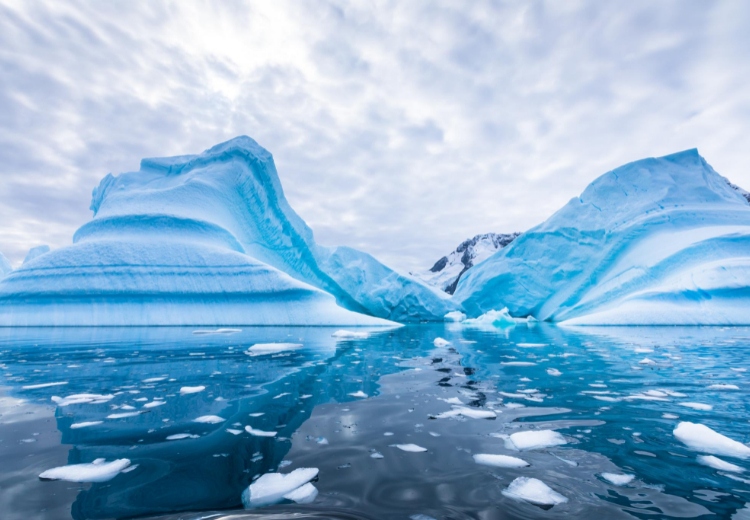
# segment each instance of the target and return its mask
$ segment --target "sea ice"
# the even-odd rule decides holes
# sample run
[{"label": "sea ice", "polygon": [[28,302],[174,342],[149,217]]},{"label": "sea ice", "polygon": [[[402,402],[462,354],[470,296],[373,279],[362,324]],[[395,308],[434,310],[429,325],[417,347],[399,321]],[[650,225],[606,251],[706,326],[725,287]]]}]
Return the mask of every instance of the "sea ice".
[{"label": "sea ice", "polygon": [[680,422],[673,432],[675,438],[686,445],[693,450],[716,455],[721,455],[745,459],[750,458],[750,447],[723,435],[702,424],[689,422]]},{"label": "sea ice", "polygon": [[302,348],[303,344],[293,343],[259,343],[250,347],[246,352],[247,355],[254,356],[272,354],[276,353],[296,350]]},{"label": "sea ice", "polygon": [[601,474],[601,477],[605,480],[614,485],[620,486],[624,486],[628,484],[634,480],[635,475],[629,474],[624,474],[610,473],[606,472]]},{"label": "sea ice", "polygon": [[711,455],[706,456],[702,455],[697,457],[697,461],[701,464],[711,467],[718,470],[731,472],[736,473],[745,472],[744,468],[728,462]]},{"label": "sea ice", "polygon": [[418,445],[409,443],[410,444],[395,444],[390,446],[395,447],[403,451],[417,453],[422,452],[426,452],[427,449]]},{"label": "sea ice", "polygon": [[466,319],[461,322],[463,326],[478,327],[490,327],[503,328],[512,327],[517,324],[517,320],[510,315],[506,306],[500,310],[490,310],[478,317]]},{"label": "sea ice", "polygon": [[503,455],[489,454],[474,454],[473,457],[476,463],[489,466],[505,468],[520,468],[529,466],[529,463],[522,459],[515,457]]},{"label": "sea ice", "polygon": [[708,404],[692,402],[683,402],[679,403],[676,403],[682,406],[696,410],[703,411],[711,411],[713,408],[713,406]]},{"label": "sea ice", "polygon": [[717,390],[739,390],[739,386],[732,384],[713,384],[709,386],[708,385],[708,389]]},{"label": "sea ice", "polygon": [[180,433],[178,434],[173,434],[166,437],[166,440],[170,441],[177,440],[181,440],[190,438],[191,439],[199,438],[199,436],[197,435],[186,433]]},{"label": "sea ice", "polygon": [[473,419],[496,419],[497,413],[490,410],[484,410],[454,405],[451,410],[433,416],[440,419],[461,416]]},{"label": "sea ice", "polygon": [[452,311],[446,314],[445,313],[444,319],[445,321],[454,322],[460,322],[466,319],[466,315],[462,312],[458,311]]},{"label": "sea ice", "polygon": [[434,346],[437,347],[444,347],[450,345],[450,342],[442,338],[438,337],[433,342]]},{"label": "sea ice", "polygon": [[547,374],[553,376],[561,376],[562,374],[562,372],[557,369],[553,368],[547,369]]},{"label": "sea ice", "polygon": [[111,414],[106,417],[108,419],[120,419],[132,417],[140,415],[142,412],[138,411],[135,411],[131,412],[127,412]]},{"label": "sea ice", "polygon": [[201,386],[195,386],[193,387],[189,386],[185,386],[180,388],[180,394],[182,395],[186,395],[201,392],[205,390],[205,386],[199,385]]},{"label": "sea ice", "polygon": [[[242,501],[245,508],[250,509],[274,504],[283,500],[285,496],[290,494],[301,488],[317,477],[319,470],[316,468],[299,468],[287,474],[275,473],[267,473],[261,476],[246,489],[242,493]],[[312,491],[308,489],[299,494],[309,496]]]},{"label": "sea ice", "polygon": [[278,432],[274,431],[266,431],[255,429],[250,426],[245,426],[245,431],[251,435],[261,437],[275,437]]},{"label": "sea ice", "polygon": [[367,398],[368,396],[367,394],[360,390],[360,391],[355,392],[347,394],[350,396],[358,398]]},{"label": "sea ice", "polygon": [[95,394],[73,394],[75,395],[70,395],[64,398],[57,396],[52,396],[51,399],[57,406],[62,407],[79,404],[98,404],[107,402],[114,398],[114,395],[110,394],[105,395]]},{"label": "sea ice", "polygon": [[66,381],[64,382],[54,382],[38,384],[29,385],[25,385],[21,387],[24,390],[40,389],[57,386],[67,385],[69,383]]},{"label": "sea ice", "polygon": [[312,483],[308,482],[302,486],[284,495],[283,498],[301,504],[305,504],[312,503],[318,495],[318,490]]},{"label": "sea ice", "polygon": [[87,422],[74,423],[70,425],[71,430],[72,429],[76,429],[89,427],[101,424],[103,424],[103,421],[85,421]]},{"label": "sea ice", "polygon": [[105,482],[110,480],[131,464],[130,459],[119,459],[108,462],[103,459],[97,459],[90,463],[75,464],[55,468],[47,470],[40,474],[39,478],[43,480],[63,480],[71,482],[83,482],[92,483]]},{"label": "sea ice", "polygon": [[509,444],[508,447],[512,449],[522,450],[529,450],[546,448],[561,445],[568,444],[563,435],[553,430],[526,430],[528,431],[517,432],[510,435],[508,440]]},{"label": "sea ice", "polygon": [[370,336],[370,332],[360,331],[338,330],[332,334],[332,338],[345,339],[365,339]]},{"label": "sea ice", "polygon": [[502,494],[508,497],[522,500],[536,505],[545,506],[552,506],[564,503],[568,501],[566,497],[556,492],[539,479],[527,477],[518,477],[512,481],[508,488],[502,491]]},{"label": "sea ice", "polygon": [[194,418],[194,422],[200,423],[213,424],[217,424],[225,421],[227,419],[214,415],[205,415],[207,416],[202,416],[195,419]]}]

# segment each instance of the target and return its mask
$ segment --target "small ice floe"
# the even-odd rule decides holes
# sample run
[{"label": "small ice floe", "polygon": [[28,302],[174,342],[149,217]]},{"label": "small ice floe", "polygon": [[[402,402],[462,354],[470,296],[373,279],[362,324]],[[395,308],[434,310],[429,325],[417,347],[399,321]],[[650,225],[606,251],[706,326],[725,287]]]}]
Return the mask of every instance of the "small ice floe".
[{"label": "small ice floe", "polygon": [[350,393],[347,395],[357,398],[366,398],[369,396],[361,390],[356,392]]},{"label": "small ice floe", "polygon": [[205,386],[199,385],[200,386],[196,386],[192,387],[190,386],[185,386],[180,388],[180,395],[185,395],[197,393],[201,392],[205,390]]},{"label": "small ice floe", "polygon": [[285,396],[290,395],[292,394],[289,392],[284,392],[282,393],[277,395],[272,399],[278,399]]},{"label": "small ice floe", "polygon": [[680,402],[679,405],[685,407],[701,411],[711,411],[713,408],[713,406],[708,404],[693,402]]},{"label": "small ice floe", "polygon": [[675,414],[669,413],[663,413],[661,417],[665,419],[678,419],[679,417],[680,416]]},{"label": "small ice floe", "polygon": [[607,388],[607,385],[602,383],[591,383],[587,386],[594,388]]},{"label": "small ice floe", "polygon": [[406,452],[410,452],[414,453],[425,452],[428,450],[427,449],[418,445],[409,443],[410,444],[394,444],[389,446],[394,447]]},{"label": "small ice floe", "polygon": [[286,494],[283,498],[301,504],[308,504],[314,501],[318,494],[318,489],[311,483],[309,482],[304,485],[291,492]]},{"label": "small ice floe", "polygon": [[611,473],[605,472],[600,475],[604,480],[614,485],[620,486],[624,486],[628,484],[634,480],[635,475],[631,474],[623,474]]},{"label": "small ice floe", "polygon": [[665,396],[653,395],[653,391],[648,391],[652,393],[644,392],[630,395],[623,398],[623,399],[628,401],[635,400],[656,401],[667,402],[671,400]]},{"label": "small ice floe", "polygon": [[131,412],[127,412],[111,414],[106,417],[108,419],[120,419],[132,417],[140,415],[140,414],[144,412],[138,411],[135,411]]},{"label": "small ice floe", "polygon": [[192,421],[198,423],[213,424],[218,424],[227,420],[219,416],[213,415],[202,416],[197,418]]},{"label": "small ice floe", "polygon": [[603,395],[592,395],[593,398],[601,401],[610,402],[618,402],[622,400],[622,398]]},{"label": "small ice floe", "polygon": [[739,390],[739,386],[732,384],[713,384],[709,386],[708,385],[708,389],[715,390]]},{"label": "small ice floe", "polygon": [[551,376],[561,376],[562,374],[562,372],[557,369],[553,368],[547,369],[547,374]]},{"label": "small ice floe", "polygon": [[510,403],[506,403],[503,405],[507,408],[512,409],[526,408],[524,407],[526,406],[520,403],[516,403],[508,402]]},{"label": "small ice floe", "polygon": [[254,413],[249,413],[248,415],[251,417],[259,417],[265,415],[265,412],[256,412]]},{"label": "small ice floe", "polygon": [[518,477],[512,481],[508,488],[502,491],[502,494],[510,498],[518,499],[540,506],[552,506],[568,502],[566,497],[556,492],[540,480],[528,477]]},{"label": "small ice floe", "polygon": [[517,321],[527,321],[525,320],[517,320],[511,317],[507,308],[504,308],[500,310],[491,310],[476,318],[470,319],[465,319],[462,323],[462,325],[475,327],[491,327],[504,328],[516,326]]},{"label": "small ice floe", "polygon": [[40,480],[63,480],[71,482],[88,483],[108,482],[132,463],[129,459],[119,459],[109,462],[102,458],[95,460],[91,463],[74,464],[55,468],[47,470],[39,475]]},{"label": "small ice floe", "polygon": [[567,444],[565,437],[556,431],[550,430],[529,430],[518,432],[511,434],[506,442],[506,447],[513,449],[522,451],[527,450],[541,449],[556,446]]},{"label": "small ice floe", "polygon": [[212,330],[196,330],[192,331],[192,334],[197,335],[203,335],[224,334],[230,334],[242,332],[242,329],[226,328],[219,328]]},{"label": "small ice floe", "polygon": [[456,417],[460,416],[473,419],[495,419],[497,415],[496,411],[486,410],[481,410],[479,409],[453,405],[452,410],[441,413],[430,417],[440,419]]},{"label": "small ice floe", "polygon": [[731,367],[730,370],[737,372],[743,373],[741,372],[745,372],[748,370],[745,368],[739,368]]},{"label": "small ice floe", "polygon": [[67,385],[69,383],[66,381],[62,382],[55,382],[45,383],[39,384],[27,385],[20,387],[24,390],[28,390],[39,389],[57,386]]},{"label": "small ice floe", "polygon": [[[317,477],[319,470],[315,468],[299,468],[287,474],[275,473],[268,473],[261,476],[247,488],[243,492],[241,497],[244,507],[248,509],[266,506],[280,502],[286,498],[290,500],[305,499],[313,495],[317,495],[317,489],[313,492],[311,488],[299,489],[304,487]],[[290,494],[294,498],[287,498]],[[300,489],[299,493],[294,493]],[[314,500],[315,496],[310,500]]]},{"label": "small ice floe", "polygon": [[242,433],[242,430],[227,428],[226,431],[236,436]]},{"label": "small ice floe", "polygon": [[506,366],[527,367],[536,365],[536,363],[534,362],[522,361],[510,361],[508,362],[501,362],[500,365]]},{"label": "small ice floe", "polygon": [[689,422],[680,422],[673,432],[675,438],[693,450],[716,455],[721,455],[745,459],[750,458],[750,447],[723,435],[702,424]]},{"label": "small ice floe", "polygon": [[736,465],[725,461],[714,456],[710,455],[706,456],[702,455],[697,457],[697,461],[701,464],[705,465],[718,470],[730,472],[735,473],[740,473],[746,471],[741,467]]},{"label": "small ice floe", "polygon": [[652,366],[657,364],[654,360],[650,360],[652,359],[646,357],[638,362],[641,365],[647,365]]},{"label": "small ice floe", "polygon": [[305,394],[298,397],[301,399],[307,399],[313,396],[311,395],[313,394]]},{"label": "small ice floe", "polygon": [[539,348],[548,346],[548,344],[546,343],[517,343],[516,346],[523,348]]},{"label": "small ice floe", "polygon": [[69,427],[72,429],[77,429],[89,427],[94,426],[101,424],[103,424],[103,421],[90,421],[86,422],[74,423]]},{"label": "small ice floe", "polygon": [[433,342],[434,346],[437,347],[445,347],[451,344],[450,341],[445,340],[444,338],[438,337]]},{"label": "small ice floe", "polygon": [[370,455],[371,458],[376,459],[383,459],[384,457],[385,456],[381,453],[377,451],[372,451]]},{"label": "small ice floe", "polygon": [[473,457],[476,463],[488,466],[504,468],[520,468],[529,466],[530,464],[525,460],[515,457],[503,455],[489,454],[474,454]]},{"label": "small ice floe", "polygon": [[154,383],[163,381],[167,379],[167,377],[165,376],[163,377],[158,377],[148,378],[141,381],[144,383]]},{"label": "small ice floe", "polygon": [[635,354],[652,353],[655,351],[651,348],[647,347],[636,347],[634,350]]},{"label": "small ice floe", "polygon": [[199,438],[199,436],[197,435],[186,433],[180,433],[178,434],[173,434],[166,437],[166,440],[170,441],[177,440],[181,440],[190,438],[191,439]]},{"label": "small ice floe", "polygon": [[449,404],[459,405],[463,405],[464,403],[457,397],[453,397],[449,398],[439,398],[437,399],[445,402]]},{"label": "small ice floe", "polygon": [[332,334],[332,338],[343,339],[365,339],[371,336],[369,332],[360,331],[338,330]]},{"label": "small ice floe", "polygon": [[58,396],[52,396],[51,399],[57,406],[62,407],[79,404],[97,404],[106,403],[115,397],[111,394],[104,395],[96,394],[74,394],[63,398]]},{"label": "small ice floe", "polygon": [[250,426],[245,426],[245,431],[251,435],[261,437],[275,437],[278,432],[274,431],[266,431],[255,429]]},{"label": "small ice floe", "polygon": [[316,439],[316,443],[322,445],[329,445],[329,443],[328,439],[322,436],[320,436]]},{"label": "small ice floe", "polygon": [[160,400],[156,401],[154,401],[145,403],[142,407],[143,408],[152,408],[160,406],[166,404],[166,401]]},{"label": "small ice floe", "polygon": [[444,321],[457,322],[461,322],[465,320],[467,315],[462,312],[458,311],[451,311],[444,315]]},{"label": "small ice floe", "polygon": [[303,347],[303,345],[298,343],[259,343],[250,347],[245,353],[250,356],[255,356],[279,353],[282,352],[294,351]]}]

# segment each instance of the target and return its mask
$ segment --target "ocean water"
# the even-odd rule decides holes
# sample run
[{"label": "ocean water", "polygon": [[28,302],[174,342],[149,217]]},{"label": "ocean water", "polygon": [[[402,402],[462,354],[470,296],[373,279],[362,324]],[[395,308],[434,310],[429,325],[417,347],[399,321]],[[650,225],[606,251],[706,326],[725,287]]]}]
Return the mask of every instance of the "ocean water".
[{"label": "ocean water", "polygon": [[[682,421],[700,423],[742,443],[750,441],[750,404],[748,392],[750,329],[710,327],[567,328],[543,324],[502,329],[477,329],[450,324],[408,326],[353,338],[335,338],[329,328],[253,328],[209,333],[188,328],[0,329],[0,508],[2,519],[215,518],[401,518],[405,519],[608,518],[750,518],[750,471],[731,472],[701,465],[699,455],[676,439],[672,431]],[[259,476],[272,472],[288,473],[303,467],[320,469],[314,484],[319,493],[311,503],[300,504],[287,500],[260,509],[245,510],[241,493]],[[45,470],[97,460],[129,459],[130,465],[108,481],[89,483],[39,479]],[[517,477],[537,478],[568,500],[549,508],[503,494]],[[518,451],[508,435],[535,430],[554,430],[565,444]],[[474,454],[510,455],[530,463],[526,468],[503,468],[477,464]],[[615,486],[603,473],[634,475],[630,483]],[[725,461],[750,470],[750,461],[722,456]],[[245,429],[275,433],[274,437],[251,435]],[[397,445],[415,445],[424,451],[404,451]]]}]

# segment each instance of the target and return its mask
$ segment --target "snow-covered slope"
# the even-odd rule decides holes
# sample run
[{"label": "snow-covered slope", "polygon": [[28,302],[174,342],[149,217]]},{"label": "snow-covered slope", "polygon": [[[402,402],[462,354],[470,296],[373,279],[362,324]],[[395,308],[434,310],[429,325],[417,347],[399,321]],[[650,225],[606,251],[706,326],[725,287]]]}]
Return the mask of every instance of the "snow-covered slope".
[{"label": "snow-covered slope", "polygon": [[434,286],[449,294],[453,294],[460,278],[470,268],[486,259],[499,250],[512,242],[521,233],[502,234],[489,233],[478,235],[461,243],[453,252],[437,261],[429,270],[412,274],[419,279],[430,285]]},{"label": "snow-covered slope", "polygon": [[73,246],[46,253],[24,264],[0,283],[0,324],[385,324],[362,313],[393,320],[439,319],[455,306],[445,295],[390,270],[369,255],[347,248],[327,249],[315,244],[312,232],[285,200],[271,155],[249,137],[239,137],[216,146],[199,155],[143,160],[140,171],[105,177],[93,193],[91,205],[95,218],[76,232]]},{"label": "snow-covered slope", "polygon": [[514,316],[532,315],[538,319],[558,321],[574,324],[750,324],[750,210],[743,193],[714,171],[694,149],[664,157],[647,159],[631,163],[603,175],[544,223],[518,237],[512,244],[469,271],[459,282],[455,295],[471,316],[506,306]]}]

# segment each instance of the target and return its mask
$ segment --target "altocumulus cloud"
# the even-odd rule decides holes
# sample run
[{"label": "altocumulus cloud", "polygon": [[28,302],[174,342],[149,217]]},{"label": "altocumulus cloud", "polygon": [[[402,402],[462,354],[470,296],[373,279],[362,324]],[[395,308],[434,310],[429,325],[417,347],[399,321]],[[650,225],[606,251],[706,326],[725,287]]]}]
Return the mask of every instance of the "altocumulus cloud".
[{"label": "altocumulus cloud", "polygon": [[251,135],[274,154],[287,196],[323,244],[359,247],[402,271],[424,268],[465,238],[479,232],[525,230],[546,218],[598,175],[627,161],[698,147],[717,170],[739,184],[750,188],[748,136],[750,132],[750,3],[689,1],[409,2],[290,1],[222,2],[34,2],[3,0],[0,13],[0,249],[17,265],[30,247],[45,243],[57,248],[70,242],[73,230],[90,218],[89,195],[104,173],[136,170],[141,157],[194,153],[239,134]]}]

